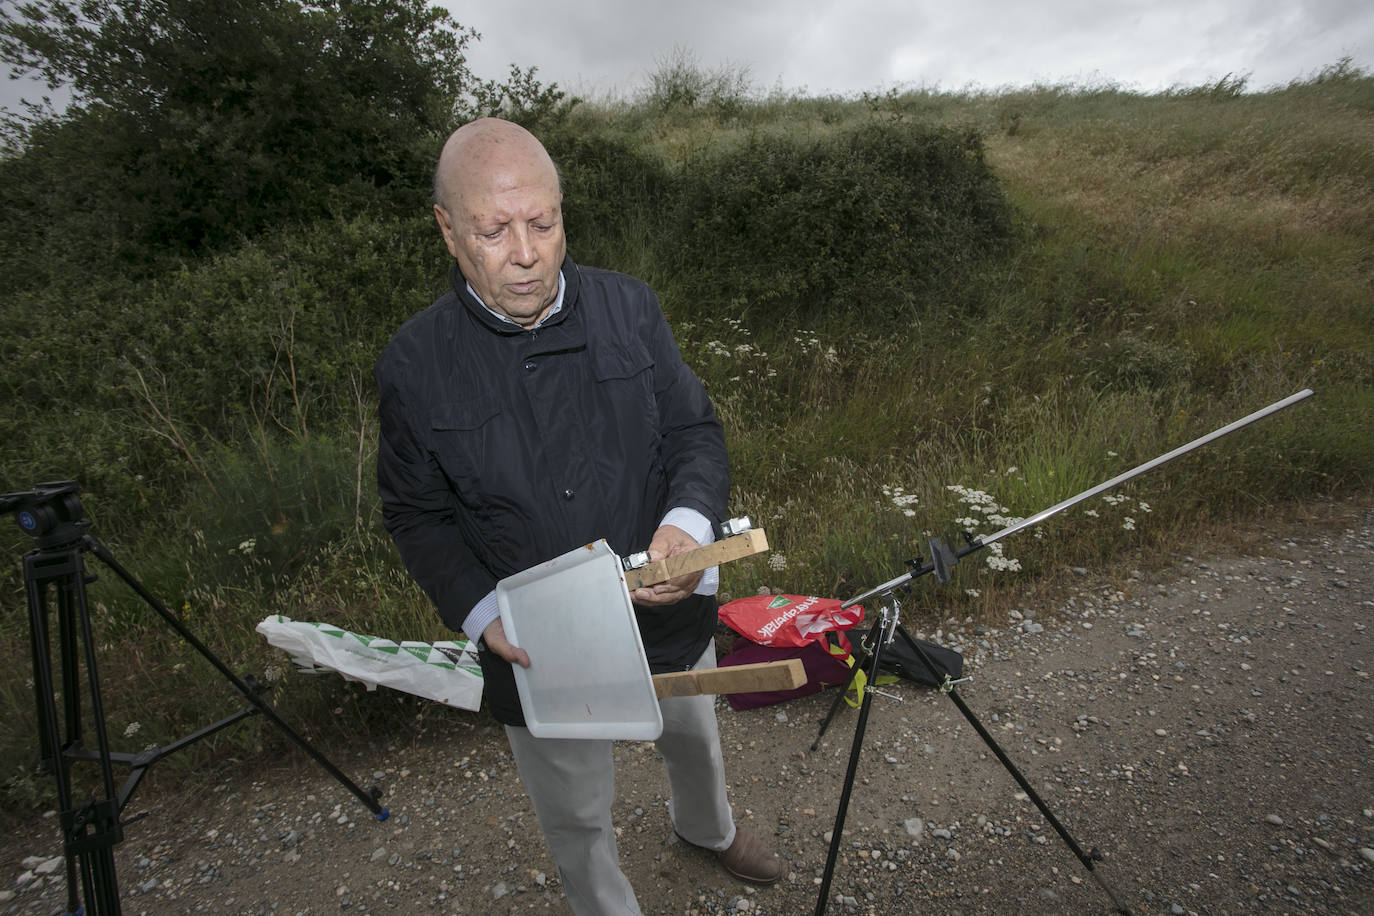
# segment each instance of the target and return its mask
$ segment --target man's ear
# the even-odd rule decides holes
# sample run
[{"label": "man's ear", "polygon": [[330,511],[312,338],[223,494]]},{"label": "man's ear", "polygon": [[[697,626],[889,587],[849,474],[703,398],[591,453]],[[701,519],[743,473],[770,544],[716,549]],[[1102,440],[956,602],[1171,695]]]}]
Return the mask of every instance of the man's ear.
[{"label": "man's ear", "polygon": [[447,247],[453,257],[458,257],[457,240],[451,216],[441,205],[434,204],[434,214],[442,233]]}]

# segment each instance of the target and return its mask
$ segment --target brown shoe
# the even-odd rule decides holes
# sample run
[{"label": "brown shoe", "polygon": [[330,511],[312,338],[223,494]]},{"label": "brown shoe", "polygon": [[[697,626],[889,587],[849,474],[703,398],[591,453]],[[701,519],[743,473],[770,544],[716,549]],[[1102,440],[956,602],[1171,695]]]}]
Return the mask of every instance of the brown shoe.
[{"label": "brown shoe", "polygon": [[717,853],[717,857],[727,871],[736,877],[748,882],[764,885],[774,884],[781,878],[783,871],[782,862],[756,835],[742,828],[737,828],[736,836],[728,849]]}]

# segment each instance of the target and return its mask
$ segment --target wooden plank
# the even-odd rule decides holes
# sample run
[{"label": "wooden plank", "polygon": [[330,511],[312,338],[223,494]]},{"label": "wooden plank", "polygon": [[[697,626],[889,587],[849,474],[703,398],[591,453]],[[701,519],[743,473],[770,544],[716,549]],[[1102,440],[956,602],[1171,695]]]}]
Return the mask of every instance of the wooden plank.
[{"label": "wooden plank", "polygon": [[725,667],[695,671],[671,672],[652,676],[657,698],[692,696],[706,694],[740,693],[795,689],[806,684],[805,667],[799,658],[778,661]]},{"label": "wooden plank", "polygon": [[764,529],[755,529],[651,563],[625,573],[626,586],[631,591],[666,581],[728,562],[761,553],[769,549]]}]

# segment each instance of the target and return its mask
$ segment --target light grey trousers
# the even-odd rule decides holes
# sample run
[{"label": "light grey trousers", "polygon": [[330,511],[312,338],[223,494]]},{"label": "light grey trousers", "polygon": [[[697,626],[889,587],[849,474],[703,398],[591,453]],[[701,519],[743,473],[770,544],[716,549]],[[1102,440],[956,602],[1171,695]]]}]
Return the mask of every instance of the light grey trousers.
[{"label": "light grey trousers", "polygon": [[[638,916],[641,912],[630,884],[620,868],[611,810],[614,797],[613,741],[605,740],[543,739],[533,737],[525,727],[505,726],[519,772],[556,865],[569,903],[577,916]],[[670,790],[669,815],[674,830],[687,842],[714,850],[726,850],[734,840],[735,828],[726,793],[723,762],[712,695],[663,699],[660,703],[665,728],[655,743],[665,763]],[[694,668],[715,668],[715,653],[713,640]]]}]

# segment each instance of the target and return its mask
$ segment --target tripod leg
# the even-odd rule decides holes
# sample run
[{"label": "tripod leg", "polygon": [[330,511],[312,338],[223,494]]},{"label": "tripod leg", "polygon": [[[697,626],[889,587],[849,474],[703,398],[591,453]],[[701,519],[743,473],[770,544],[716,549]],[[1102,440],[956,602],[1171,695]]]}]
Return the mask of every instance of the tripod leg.
[{"label": "tripod leg", "polygon": [[40,743],[40,771],[47,773],[53,768],[55,758],[60,752],[61,740],[57,725],[50,651],[50,633],[48,623],[47,589],[31,576],[27,559],[25,567],[29,609],[29,617],[37,719]]},{"label": "tripod leg", "polygon": [[818,733],[810,748],[811,752],[818,750],[821,741],[829,726],[852,687],[862,668],[862,653],[866,651],[866,648],[861,640],[859,650],[859,656],[854,659],[847,679],[835,696],[827,713],[820,722]]},{"label": "tripod leg", "polygon": [[[879,634],[871,650],[869,678],[862,701],[850,752],[845,778],[827,855],[827,860],[818,896],[815,916],[823,916],[828,903],[828,897],[844,826],[873,696],[873,685],[877,683],[882,645],[884,641],[879,625],[875,624],[869,635]],[[860,667],[856,662],[853,671],[858,672]]]},{"label": "tripod leg", "polygon": [[[118,916],[120,909],[112,848],[121,835],[100,697],[93,636],[84,592],[85,574],[78,545],[72,544],[61,550],[37,550],[25,557],[25,574],[29,603],[36,703],[44,768],[51,770],[55,778],[63,834],[68,913],[80,913],[83,897],[93,914]],[[82,751],[82,655],[78,641],[85,647],[86,688],[91,695],[91,711],[98,740],[104,798],[92,801],[78,808],[73,801],[71,760]],[[55,611],[59,641],[55,654],[61,670],[64,721],[60,722],[56,704],[48,597],[50,590],[57,594]]]},{"label": "tripod leg", "polygon": [[[81,894],[77,887],[85,886],[89,901],[89,871],[73,847],[66,823],[71,814],[71,774],[65,751],[66,746],[59,720],[52,664],[52,636],[48,621],[48,591],[55,585],[58,592],[58,661],[62,669],[63,708],[66,712],[66,736],[80,735],[80,706],[75,705],[79,690],[69,683],[69,673],[74,662],[74,648],[70,648],[71,620],[67,594],[62,588],[62,578],[71,567],[70,558],[62,558],[58,564],[40,561],[37,556],[29,555],[23,561],[23,570],[29,603],[29,638],[32,642],[33,658],[33,693],[38,715],[38,769],[52,775],[58,794],[58,809],[63,819],[63,848],[66,864],[67,912],[76,913],[81,909]],[[81,865],[79,885],[77,869],[78,861]]]},{"label": "tripod leg", "polygon": [[[106,799],[116,799],[116,794],[97,663],[95,645],[85,590],[66,582],[61,593],[66,616],[72,620],[72,629],[78,630],[84,650],[87,691],[90,698],[92,725],[99,756],[103,795]],[[75,644],[71,648],[71,667],[67,679],[69,692],[75,695],[80,692]],[[78,553],[75,576],[84,576]],[[79,737],[74,743],[80,744]]]},{"label": "tripod leg", "polygon": [[57,613],[59,636],[59,662],[62,674],[64,710],[65,734],[59,753],[69,748],[83,745],[84,731],[81,712],[80,662],[76,613],[78,606],[73,599],[74,579],[83,574],[78,552],[69,555],[71,567],[54,583],[57,600]]},{"label": "tripod leg", "polygon": [[388,819],[389,811],[380,805],[375,794],[364,791],[280,717],[272,706],[262,699],[256,690],[235,674],[197,638],[159,601],[126,570],[98,540],[88,535],[83,540],[100,560],[113,571],[132,589],[180,636],[237,688],[250,703],[342,785],[358,798],[381,821]]},{"label": "tripod leg", "polygon": [[[71,789],[66,760],[62,754],[62,738],[58,729],[58,714],[52,686],[52,657],[49,652],[47,588],[29,574],[29,563],[25,561],[25,578],[29,595],[29,638],[33,652],[33,697],[36,701],[38,717],[38,770],[53,775],[58,791],[58,810],[66,813],[70,808]],[[82,905],[77,893],[77,864],[66,848],[67,912],[74,913]]]},{"label": "tripod leg", "polygon": [[[1130,913],[1117,895],[1106,883],[1096,870],[1097,858],[1084,852],[984,726],[953,688],[944,691],[1000,762],[1040,811],[1063,841],[1089,872],[1099,886],[1111,899],[1118,913]],[[922,662],[937,683],[948,674],[934,664],[927,654],[899,623],[896,628],[908,646]]]},{"label": "tripod leg", "polygon": [[95,643],[84,585],[84,569],[77,553],[75,577],[66,586],[66,602],[70,612],[74,612],[84,649],[86,676],[92,719],[92,730],[97,744],[102,796],[88,805],[90,832],[82,836],[83,864],[91,872],[93,889],[87,893],[87,901],[100,916],[119,916],[121,910],[113,847],[122,840],[119,804],[115,786],[111,754],[98,672]]}]

